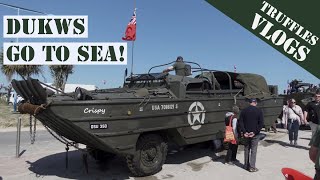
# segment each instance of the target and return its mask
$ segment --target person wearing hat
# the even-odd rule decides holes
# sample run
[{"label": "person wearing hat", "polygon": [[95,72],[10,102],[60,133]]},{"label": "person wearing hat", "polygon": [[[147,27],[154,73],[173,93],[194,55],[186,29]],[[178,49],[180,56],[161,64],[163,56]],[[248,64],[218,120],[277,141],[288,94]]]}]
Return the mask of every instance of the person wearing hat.
[{"label": "person wearing hat", "polygon": [[244,149],[244,168],[250,172],[257,172],[258,170],[256,167],[256,158],[259,139],[259,134],[261,130],[264,125],[264,122],[262,110],[257,107],[257,99],[253,98],[252,98],[248,100],[250,104],[247,108],[243,109],[240,115],[239,120],[239,124],[241,136],[246,139],[247,144],[246,142]]},{"label": "person wearing hat", "polygon": [[164,73],[175,70],[176,75],[182,76],[186,76],[186,65],[183,61],[183,57],[182,56],[178,56],[174,65],[169,67],[162,72]]},{"label": "person wearing hat", "polygon": [[320,89],[318,89],[315,94],[314,96],[314,100],[308,103],[305,108],[304,112],[304,116],[305,122],[309,122],[310,127],[312,132],[312,136],[313,136],[316,130],[318,125],[319,125],[320,119]]}]

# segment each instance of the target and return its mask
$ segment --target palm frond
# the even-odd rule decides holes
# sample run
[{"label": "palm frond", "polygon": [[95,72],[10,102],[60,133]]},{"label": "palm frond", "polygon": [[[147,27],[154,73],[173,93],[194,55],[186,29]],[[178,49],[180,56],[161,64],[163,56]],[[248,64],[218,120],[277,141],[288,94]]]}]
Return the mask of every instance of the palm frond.
[{"label": "palm frond", "polygon": [[54,84],[56,87],[57,88],[62,90],[63,92],[64,90],[64,88],[69,76],[69,74],[72,74],[74,66],[72,65],[53,65],[48,68],[50,68],[50,72],[54,80]]},{"label": "palm frond", "polygon": [[7,77],[7,78],[9,82],[12,78],[14,74],[17,74],[21,76],[21,78],[27,78],[32,76],[33,75],[37,75],[41,73],[42,71],[42,66],[38,65],[4,65],[3,62],[3,50],[1,50],[0,57],[1,72]]}]

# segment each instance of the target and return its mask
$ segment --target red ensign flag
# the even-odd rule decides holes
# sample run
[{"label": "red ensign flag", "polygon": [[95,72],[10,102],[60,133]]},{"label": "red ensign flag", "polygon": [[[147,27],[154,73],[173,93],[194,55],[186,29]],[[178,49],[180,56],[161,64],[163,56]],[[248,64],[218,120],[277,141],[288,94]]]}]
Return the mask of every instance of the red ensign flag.
[{"label": "red ensign flag", "polygon": [[135,9],[130,21],[127,26],[125,34],[125,37],[122,37],[123,40],[130,41],[135,41],[136,37],[136,9]]}]

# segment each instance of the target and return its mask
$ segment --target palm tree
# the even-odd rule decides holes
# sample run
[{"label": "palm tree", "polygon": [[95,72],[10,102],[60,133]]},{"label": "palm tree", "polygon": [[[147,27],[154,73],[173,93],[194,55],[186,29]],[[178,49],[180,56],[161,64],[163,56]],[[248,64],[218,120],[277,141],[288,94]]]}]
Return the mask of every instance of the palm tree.
[{"label": "palm tree", "polygon": [[[2,67],[0,69],[3,74],[7,77],[8,81],[11,81],[14,74],[18,74],[22,79],[25,79],[32,76],[31,75],[35,74],[35,75],[38,75],[39,73],[44,74],[42,73],[42,70],[40,65],[5,65],[3,64],[4,61],[3,61],[3,50],[1,50],[1,52],[0,52],[0,66]],[[12,88],[12,86],[10,85],[8,86],[7,90],[8,90],[8,97],[10,97],[10,93]],[[9,98],[8,98],[8,103],[9,103]]]},{"label": "palm tree", "polygon": [[52,76],[54,80],[54,84],[56,87],[56,88],[60,89],[64,92],[66,82],[67,82],[69,74],[72,74],[74,66],[72,65],[52,65],[49,67]]},{"label": "palm tree", "polygon": [[40,73],[42,73],[42,70],[40,65],[3,65],[3,49],[0,53],[0,58],[1,72],[6,76],[9,81],[11,80],[14,74],[16,74],[20,75],[22,79],[25,79],[32,76],[33,75],[37,75]]}]

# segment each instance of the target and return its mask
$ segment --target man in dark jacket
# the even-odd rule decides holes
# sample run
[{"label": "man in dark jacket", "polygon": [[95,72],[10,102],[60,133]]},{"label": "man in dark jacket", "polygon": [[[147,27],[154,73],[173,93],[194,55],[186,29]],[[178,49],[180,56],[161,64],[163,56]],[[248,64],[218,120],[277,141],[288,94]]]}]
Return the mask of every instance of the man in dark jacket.
[{"label": "man in dark jacket", "polygon": [[261,110],[262,109],[257,108],[257,100],[255,98],[249,99],[250,106],[242,110],[239,120],[240,131],[242,138],[246,138],[246,142],[244,150],[244,168],[251,172],[255,172],[258,171],[255,164],[256,164],[256,158],[257,150],[259,139],[259,134],[264,124],[263,114]]}]

